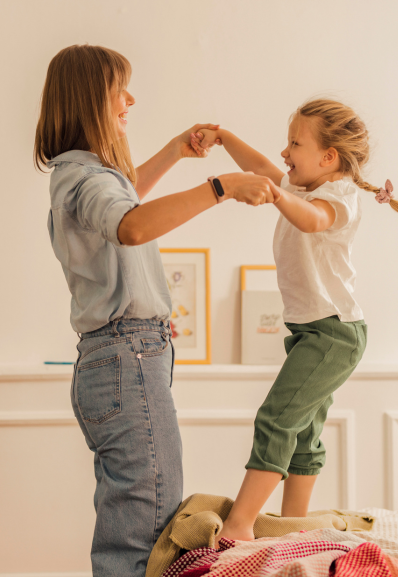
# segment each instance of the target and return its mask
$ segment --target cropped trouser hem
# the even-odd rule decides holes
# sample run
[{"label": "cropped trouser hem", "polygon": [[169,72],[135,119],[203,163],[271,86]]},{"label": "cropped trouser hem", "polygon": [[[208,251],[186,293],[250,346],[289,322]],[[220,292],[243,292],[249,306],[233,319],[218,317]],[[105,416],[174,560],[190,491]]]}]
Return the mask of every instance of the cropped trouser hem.
[{"label": "cropped trouser hem", "polygon": [[291,467],[288,468],[288,473],[296,475],[311,476],[315,475],[319,475],[321,471],[321,468],[306,469],[302,469]]},{"label": "cropped trouser hem", "polygon": [[282,475],[283,480],[288,477],[288,473],[283,469],[277,466],[270,463],[258,463],[254,461],[251,459],[248,463],[245,468],[248,469],[253,469],[262,471],[266,471],[278,473]]}]

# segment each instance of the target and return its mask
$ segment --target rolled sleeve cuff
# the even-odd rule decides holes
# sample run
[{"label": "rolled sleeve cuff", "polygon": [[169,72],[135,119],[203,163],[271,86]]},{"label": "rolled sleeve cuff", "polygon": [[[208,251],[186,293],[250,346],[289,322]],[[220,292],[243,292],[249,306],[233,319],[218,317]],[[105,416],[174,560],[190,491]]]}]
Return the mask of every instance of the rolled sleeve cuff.
[{"label": "rolled sleeve cuff", "polygon": [[140,205],[133,202],[118,202],[112,206],[109,210],[106,221],[106,239],[116,246],[120,247],[124,247],[129,246],[120,242],[118,235],[118,229],[121,221],[127,212],[128,212]]}]

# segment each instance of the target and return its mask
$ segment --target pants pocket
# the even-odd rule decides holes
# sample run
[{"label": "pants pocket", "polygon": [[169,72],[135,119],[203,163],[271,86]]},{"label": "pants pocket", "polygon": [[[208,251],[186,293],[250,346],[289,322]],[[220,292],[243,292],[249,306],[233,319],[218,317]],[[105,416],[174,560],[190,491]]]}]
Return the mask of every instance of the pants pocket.
[{"label": "pants pocket", "polygon": [[140,355],[142,358],[161,355],[165,352],[169,345],[169,340],[166,333],[163,331],[139,331],[133,337],[133,345],[135,353]]},{"label": "pants pocket", "polygon": [[81,365],[78,367],[76,375],[77,395],[77,402],[83,419],[96,424],[100,424],[121,411],[120,363],[120,356],[118,355],[113,357]]}]

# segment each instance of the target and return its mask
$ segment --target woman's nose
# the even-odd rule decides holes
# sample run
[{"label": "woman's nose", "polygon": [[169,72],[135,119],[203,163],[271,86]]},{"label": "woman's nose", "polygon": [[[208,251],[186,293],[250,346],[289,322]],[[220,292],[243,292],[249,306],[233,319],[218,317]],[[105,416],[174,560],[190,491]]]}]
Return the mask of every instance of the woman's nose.
[{"label": "woman's nose", "polygon": [[134,97],[129,93],[127,93],[127,95],[126,102],[128,106],[134,105],[135,103],[136,102]]}]

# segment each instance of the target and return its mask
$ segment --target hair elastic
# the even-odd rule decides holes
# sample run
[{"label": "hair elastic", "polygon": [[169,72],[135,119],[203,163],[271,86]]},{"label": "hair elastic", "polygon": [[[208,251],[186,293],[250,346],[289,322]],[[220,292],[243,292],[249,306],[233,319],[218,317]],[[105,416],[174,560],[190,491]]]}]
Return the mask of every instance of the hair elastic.
[{"label": "hair elastic", "polygon": [[391,199],[395,197],[392,194],[393,190],[393,186],[390,180],[388,179],[387,178],[385,185],[385,190],[381,187],[375,198],[377,202],[382,203],[390,203]]}]

